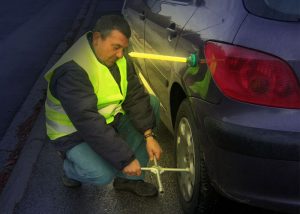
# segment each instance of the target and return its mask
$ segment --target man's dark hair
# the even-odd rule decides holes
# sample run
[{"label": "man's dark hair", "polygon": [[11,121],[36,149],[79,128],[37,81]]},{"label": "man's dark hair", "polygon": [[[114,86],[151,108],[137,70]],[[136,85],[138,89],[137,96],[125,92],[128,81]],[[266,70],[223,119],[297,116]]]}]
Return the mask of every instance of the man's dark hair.
[{"label": "man's dark hair", "polygon": [[130,26],[129,25],[125,19],[122,16],[118,15],[104,15],[97,21],[95,26],[93,30],[93,32],[98,32],[100,33],[102,38],[106,38],[111,32],[113,30],[117,30],[124,34],[128,39],[130,38],[131,34]]}]

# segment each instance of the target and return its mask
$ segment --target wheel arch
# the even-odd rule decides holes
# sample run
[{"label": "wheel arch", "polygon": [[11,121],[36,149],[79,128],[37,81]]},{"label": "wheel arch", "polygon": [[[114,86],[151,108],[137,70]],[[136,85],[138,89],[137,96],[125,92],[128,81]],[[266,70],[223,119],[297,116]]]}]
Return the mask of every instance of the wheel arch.
[{"label": "wheel arch", "polygon": [[183,100],[187,97],[186,94],[183,89],[179,83],[175,82],[172,86],[171,88],[170,95],[170,108],[172,123],[173,128],[175,128],[176,117],[179,107]]}]

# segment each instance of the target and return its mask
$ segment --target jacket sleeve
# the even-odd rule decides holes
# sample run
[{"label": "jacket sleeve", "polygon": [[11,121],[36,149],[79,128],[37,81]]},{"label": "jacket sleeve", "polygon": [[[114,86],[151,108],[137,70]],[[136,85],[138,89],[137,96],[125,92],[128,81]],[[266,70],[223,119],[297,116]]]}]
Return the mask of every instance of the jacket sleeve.
[{"label": "jacket sleeve", "polygon": [[65,64],[56,70],[54,75],[51,80],[50,89],[52,94],[59,99],[64,109],[83,140],[90,145],[92,149],[114,166],[116,169],[120,170],[130,163],[135,158],[134,154],[126,142],[122,138],[118,136],[113,127],[107,125],[104,117],[98,113],[97,106],[97,98],[95,94],[91,83],[86,72],[74,62],[72,61]]},{"label": "jacket sleeve", "polygon": [[131,60],[130,57],[127,57],[127,75],[128,85],[126,98],[122,106],[125,111],[129,116],[133,123],[133,124],[138,131],[143,134],[145,130],[155,127],[155,116],[152,108],[150,104],[150,98],[149,94],[145,92],[145,89],[138,78]]}]

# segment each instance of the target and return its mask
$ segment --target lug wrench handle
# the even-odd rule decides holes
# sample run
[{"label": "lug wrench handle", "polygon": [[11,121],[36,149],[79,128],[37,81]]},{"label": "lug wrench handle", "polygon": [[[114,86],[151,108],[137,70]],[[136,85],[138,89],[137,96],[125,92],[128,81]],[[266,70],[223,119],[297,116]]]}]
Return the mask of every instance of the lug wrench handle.
[{"label": "lug wrench handle", "polygon": [[190,169],[188,168],[164,168],[160,167],[157,163],[156,157],[154,155],[154,165],[151,167],[142,167],[141,170],[145,171],[149,171],[156,175],[158,186],[159,188],[159,192],[162,193],[164,192],[164,189],[161,180],[160,174],[161,174],[166,171],[179,172],[190,172]]}]

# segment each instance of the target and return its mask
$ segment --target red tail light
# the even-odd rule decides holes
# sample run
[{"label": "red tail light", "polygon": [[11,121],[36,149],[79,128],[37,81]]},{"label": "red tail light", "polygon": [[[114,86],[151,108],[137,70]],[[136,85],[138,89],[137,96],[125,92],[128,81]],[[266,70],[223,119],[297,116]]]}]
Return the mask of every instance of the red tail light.
[{"label": "red tail light", "polygon": [[207,42],[205,46],[205,54],[206,60],[214,80],[216,84],[224,94],[229,97],[243,102],[247,102],[262,105],[286,108],[300,108],[300,89],[298,81],[295,75],[289,66],[283,61],[278,58],[256,51],[232,45],[214,42]]}]

